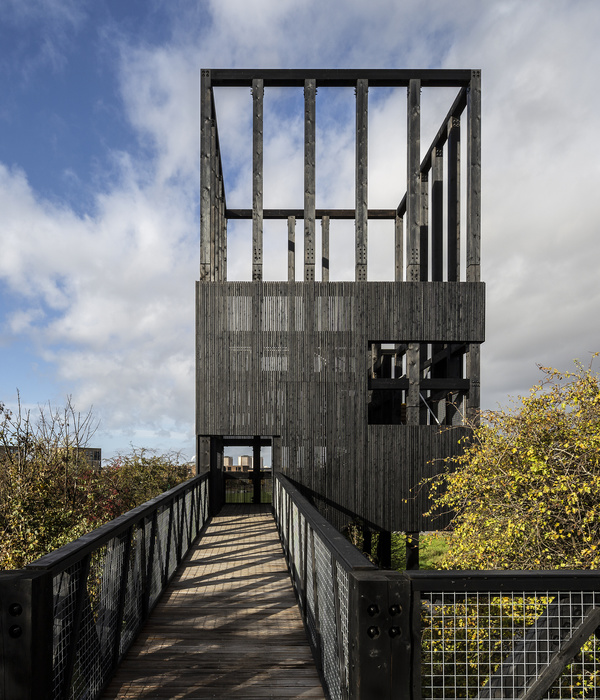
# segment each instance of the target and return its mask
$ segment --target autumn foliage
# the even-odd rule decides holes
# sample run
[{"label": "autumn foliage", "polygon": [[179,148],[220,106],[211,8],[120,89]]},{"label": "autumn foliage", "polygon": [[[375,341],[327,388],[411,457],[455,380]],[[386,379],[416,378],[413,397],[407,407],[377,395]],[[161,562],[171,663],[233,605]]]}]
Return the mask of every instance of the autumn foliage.
[{"label": "autumn foliage", "polygon": [[18,568],[67,543],[172,487],[189,477],[188,466],[182,464],[178,454],[158,455],[149,450],[132,449],[130,453],[117,456],[101,469],[95,468],[88,463],[84,449],[96,429],[91,412],[83,415],[75,411],[69,399],[65,408],[56,410],[50,406],[40,407],[35,419],[19,407],[15,414],[0,403],[0,569]]},{"label": "autumn foliage", "polygon": [[591,365],[587,368],[577,361],[573,372],[563,372],[550,368],[542,368],[543,380],[531,389],[530,395],[520,398],[512,410],[483,412],[480,425],[474,425],[472,437],[464,444],[464,452],[448,465],[449,470],[435,480],[432,497],[436,507],[455,512],[449,550],[443,562],[444,569],[598,569],[600,564],[600,388],[598,376]]}]

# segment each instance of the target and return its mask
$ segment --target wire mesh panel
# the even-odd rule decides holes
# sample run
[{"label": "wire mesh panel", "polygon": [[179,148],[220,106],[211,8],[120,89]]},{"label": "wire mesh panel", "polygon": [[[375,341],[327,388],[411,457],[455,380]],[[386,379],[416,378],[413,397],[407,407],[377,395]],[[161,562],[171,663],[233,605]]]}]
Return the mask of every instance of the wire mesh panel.
[{"label": "wire mesh panel", "polygon": [[152,565],[152,577],[150,589],[150,608],[154,605],[163,588],[166,568],[167,549],[169,529],[169,508],[164,506],[156,515],[156,527],[154,535],[154,555]]},{"label": "wire mesh panel", "polygon": [[75,625],[77,605],[77,595],[83,570],[82,561],[78,561],[53,578],[53,606],[54,610],[53,633],[53,683],[51,696],[55,698],[60,696],[61,691],[66,682],[69,655],[75,630]]},{"label": "wire mesh panel", "polygon": [[597,593],[569,591],[508,592],[479,592],[426,593],[422,597],[421,627],[422,631],[422,697],[447,699],[464,698],[521,698],[535,686],[539,687],[545,681],[553,687],[544,695],[535,695],[552,700],[599,697],[600,685],[600,651],[594,631],[598,625],[598,608],[600,597]]},{"label": "wire mesh panel", "polygon": [[336,603],[338,610],[339,620],[338,624],[339,628],[338,634],[340,654],[341,678],[342,687],[347,691],[350,674],[349,647],[350,642],[349,637],[349,606],[350,602],[349,583],[349,577],[347,572],[341,567],[337,567],[337,598]]},{"label": "wire mesh panel", "polygon": [[335,609],[336,602],[334,593],[333,570],[331,556],[319,537],[315,537],[315,558],[317,577],[317,585],[321,643],[321,651],[323,671],[332,700],[342,699],[341,690],[340,668],[338,655],[339,651],[336,626]]},{"label": "wire mesh panel", "polygon": [[145,561],[144,552],[144,533],[143,522],[133,529],[130,550],[123,613],[119,653],[122,654],[130,645],[139,630],[142,621],[143,611],[142,595],[143,591],[144,575],[143,569]]}]

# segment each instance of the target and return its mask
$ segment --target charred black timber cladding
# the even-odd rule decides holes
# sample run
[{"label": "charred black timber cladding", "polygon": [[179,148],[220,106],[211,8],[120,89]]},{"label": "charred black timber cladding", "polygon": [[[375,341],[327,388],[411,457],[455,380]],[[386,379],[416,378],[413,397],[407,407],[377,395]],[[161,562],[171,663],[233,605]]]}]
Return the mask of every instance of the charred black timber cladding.
[{"label": "charred black timber cladding", "polygon": [[[419,342],[482,342],[484,337],[484,283],[408,282],[399,285],[392,282],[295,282],[207,282],[197,284],[197,383],[198,435],[232,436],[241,435],[282,436],[282,469],[291,478],[377,526],[393,530],[409,530],[417,521],[425,530],[440,527],[441,521],[420,517],[430,507],[424,490],[414,489],[423,478],[434,475],[440,468],[430,460],[456,453],[458,439],[469,432],[463,427],[441,429],[433,425],[368,425],[369,382],[365,364],[369,341],[402,339]],[[463,387],[465,381],[457,377],[447,380]]]}]

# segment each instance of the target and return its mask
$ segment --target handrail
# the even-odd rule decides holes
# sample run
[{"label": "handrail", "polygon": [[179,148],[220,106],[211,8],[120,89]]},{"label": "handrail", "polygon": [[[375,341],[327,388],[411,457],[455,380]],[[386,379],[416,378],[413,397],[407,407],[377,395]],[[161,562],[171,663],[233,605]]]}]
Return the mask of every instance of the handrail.
[{"label": "handrail", "polygon": [[328,696],[332,700],[385,700],[394,697],[408,697],[410,679],[409,608],[403,607],[408,589],[406,576],[398,572],[382,571],[370,562],[328,522],[324,519],[292,483],[283,474],[275,473],[274,478],[274,512],[311,647]]},{"label": "handrail", "polygon": [[124,533],[131,525],[148,516],[157,509],[193,489],[208,478],[206,474],[193,477],[165,492],[89,532],[77,539],[58,548],[29,564],[25,568],[29,570],[57,570],[67,568],[76,558],[84,555],[105,544],[112,538]]},{"label": "handrail", "polygon": [[174,574],[180,562],[201,534],[209,519],[209,474],[204,474],[193,478],[34,562],[24,569],[0,574],[0,696],[14,700],[92,700],[98,698]]},{"label": "handrail", "polygon": [[276,473],[274,499],[275,516],[310,641],[330,699],[352,700],[365,698],[421,700],[466,697],[477,698],[506,697],[539,700],[549,697],[595,697],[600,676],[600,627],[600,571],[384,571],[372,566],[349,542],[340,543],[341,534],[326,521],[286,477]]}]

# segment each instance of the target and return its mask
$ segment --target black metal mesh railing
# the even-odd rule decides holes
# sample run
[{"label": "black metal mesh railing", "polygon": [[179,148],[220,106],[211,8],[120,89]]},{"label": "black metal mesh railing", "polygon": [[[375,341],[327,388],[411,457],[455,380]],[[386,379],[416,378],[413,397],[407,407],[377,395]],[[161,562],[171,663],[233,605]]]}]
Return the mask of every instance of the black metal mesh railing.
[{"label": "black metal mesh railing", "polygon": [[97,697],[111,676],[120,659],[134,640],[142,625],[181,561],[208,519],[208,491],[207,474],[192,479],[28,566],[28,571],[45,572],[52,578],[53,610],[51,699],[61,700]]},{"label": "black metal mesh railing", "polygon": [[274,481],[274,511],[308,636],[329,697],[333,700],[343,700],[354,697],[352,673],[357,671],[356,664],[351,664],[351,651],[357,649],[356,640],[352,638],[355,620],[350,613],[352,597],[357,587],[356,574],[367,572],[377,576],[378,570],[316,511],[285,477],[277,474]]},{"label": "black metal mesh railing", "polygon": [[414,621],[416,629],[420,628],[421,655],[420,680],[421,698],[447,700],[461,698],[482,698],[568,700],[600,697],[600,643],[596,636],[600,629],[600,578],[592,572],[445,572],[411,574],[413,587],[420,590],[420,619]]},{"label": "black metal mesh railing", "polygon": [[590,571],[487,572],[427,571],[392,572],[376,569],[324,519],[286,478],[276,474],[274,506],[276,518],[308,635],[330,699],[387,698],[422,700],[443,700],[499,698],[506,700],[574,700],[600,697],[600,575]]}]

